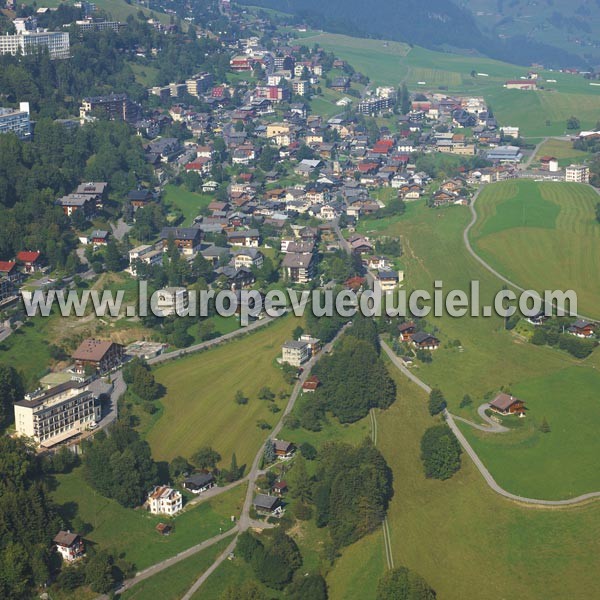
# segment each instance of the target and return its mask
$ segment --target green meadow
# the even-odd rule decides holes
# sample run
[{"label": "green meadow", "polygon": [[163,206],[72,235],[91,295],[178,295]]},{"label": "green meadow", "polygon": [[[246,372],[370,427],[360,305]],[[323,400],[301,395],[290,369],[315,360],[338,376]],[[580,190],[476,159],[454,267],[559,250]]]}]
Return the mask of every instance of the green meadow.
[{"label": "green meadow", "polygon": [[[262,329],[207,351],[166,363],[156,368],[154,372],[157,380],[166,387],[166,395],[162,399],[163,413],[150,429],[146,437],[151,446],[155,459],[170,460],[179,454],[187,458],[202,446],[211,445],[223,456],[223,466],[228,466],[232,453],[236,453],[238,464],[250,464],[269,431],[258,428],[257,421],[266,421],[271,427],[280,419],[280,414],[271,412],[267,401],[258,399],[258,392],[264,386],[268,386],[277,394],[283,391],[289,394],[290,387],[285,383],[276,359],[281,353],[281,346],[300,322],[294,317],[282,317]],[[237,390],[241,390],[249,400],[247,405],[238,405],[234,399]],[[287,394],[285,399],[276,401],[281,411],[288,399]]]},{"label": "green meadow", "polygon": [[497,270],[522,287],[540,290],[548,289],[575,290],[578,296],[578,313],[600,318],[597,301],[600,294],[600,282],[593,274],[600,272],[600,226],[595,219],[595,206],[600,198],[593,188],[584,185],[551,182],[511,181],[488,186],[481,193],[476,204],[479,219],[471,231],[471,239],[477,252]]},{"label": "green meadow", "polygon": [[[563,352],[547,347],[534,346],[521,336],[505,330],[501,317],[435,317],[431,315],[426,318],[426,327],[441,339],[443,347],[433,353],[433,361],[428,364],[417,362],[412,370],[432,387],[440,387],[445,394],[452,412],[478,421],[475,410],[487,394],[494,394],[502,387],[517,390],[533,381],[538,385],[550,377],[565,378],[571,391],[567,399],[562,394],[549,396],[542,387],[527,393],[523,398],[530,406],[528,417],[513,431],[502,435],[484,434],[477,437],[479,449],[485,447],[488,451],[482,453],[486,465],[509,491],[520,492],[524,489],[535,498],[563,498],[600,489],[600,477],[596,467],[597,443],[581,426],[584,419],[595,422],[596,408],[589,391],[600,383],[595,377],[600,358],[600,350],[596,350],[587,360],[579,361]],[[429,209],[419,202],[410,218],[400,217],[380,234],[401,236],[404,250],[403,261],[408,291],[415,289],[432,290],[434,280],[443,280],[443,290],[461,289],[468,292],[472,279],[480,282],[481,305],[491,304],[493,297],[502,287],[502,283],[477,263],[466,251],[461,234],[471,218],[469,210],[463,207],[449,207],[441,210]],[[519,468],[513,470],[514,460],[502,460],[500,453],[490,462],[486,460],[498,446],[518,448]],[[519,213],[510,203],[504,216],[490,226],[497,236],[510,230],[504,229]],[[544,417],[553,421],[561,433],[551,433],[543,440],[544,450],[540,451],[538,426]],[[560,223],[562,216],[552,209],[546,212],[539,230],[553,236],[552,223]],[[459,404],[465,393],[473,398],[472,408],[460,408]],[[565,261],[576,261],[579,255],[566,253]],[[577,446],[577,451],[565,452],[565,446]],[[521,219],[529,220],[529,212],[521,211]],[[496,186],[504,192],[513,184]],[[470,427],[461,425],[461,429],[471,435]],[[459,341],[461,347],[453,347],[447,343]],[[581,412],[576,415],[572,413],[575,404]],[[515,254],[523,265],[522,252]],[[555,390],[566,389],[556,383]],[[534,197],[533,203],[544,201]]]},{"label": "green meadow", "polygon": [[[140,570],[191,547],[232,527],[231,515],[240,515],[246,488],[245,483],[181,513],[173,519],[152,515],[142,509],[128,509],[96,492],[83,478],[82,468],[78,468],[68,474],[56,476],[56,487],[51,496],[55,502],[62,505],[60,509],[63,518],[68,521],[77,516],[92,527],[91,533],[84,535],[87,541],[122,557]],[[172,522],[175,527],[169,536],[162,536],[154,530],[157,524],[166,521]]]},{"label": "green meadow", "polygon": [[[493,109],[501,124],[520,126],[522,135],[530,137],[539,137],[563,135],[566,129],[566,121],[572,114],[579,118],[583,129],[592,128],[597,121],[600,108],[600,88],[592,86],[581,76],[545,71],[540,72],[540,84],[544,89],[528,92],[504,89],[503,85],[506,80],[527,76],[528,68],[481,57],[431,51],[417,46],[413,47],[397,42],[357,38],[336,34],[314,32],[302,38],[303,43],[310,45],[316,43],[346,60],[359,71],[368,74],[375,85],[397,85],[404,80],[411,91],[445,91],[452,93],[484,96]],[[547,79],[557,80],[548,84]]]}]

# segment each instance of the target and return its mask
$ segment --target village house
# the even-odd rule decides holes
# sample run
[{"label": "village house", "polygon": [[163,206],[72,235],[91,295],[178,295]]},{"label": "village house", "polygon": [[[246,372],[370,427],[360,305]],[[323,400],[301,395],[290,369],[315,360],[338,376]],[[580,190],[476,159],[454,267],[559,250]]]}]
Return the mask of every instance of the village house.
[{"label": "village house", "polygon": [[192,493],[197,494],[201,493],[216,486],[214,475],[210,473],[195,473],[183,480],[183,487]]},{"label": "village house", "polygon": [[277,516],[283,513],[283,509],[280,497],[278,497],[262,494],[258,494],[253,501],[253,506],[257,513],[262,515]]},{"label": "village house", "polygon": [[318,377],[313,375],[306,379],[307,380],[303,383],[302,387],[303,393],[310,393],[316,391],[320,384],[321,383]]},{"label": "village house", "polygon": [[156,486],[149,495],[147,501],[149,510],[151,514],[173,516],[182,510],[183,506],[182,493],[167,486]]},{"label": "village house", "polygon": [[109,236],[109,232],[105,230],[95,230],[90,234],[90,238],[91,243],[95,246],[106,246],[108,242]]},{"label": "village house", "polygon": [[183,315],[187,304],[188,298],[187,289],[183,287],[166,287],[155,292],[151,299],[152,305],[152,309],[155,315],[164,317],[176,314]]},{"label": "village house", "polygon": [[32,273],[37,272],[41,270],[43,262],[41,256],[41,252],[37,251],[21,251],[17,253],[17,261],[24,273]]},{"label": "village house", "polygon": [[414,322],[410,321],[411,322],[406,322],[399,325],[398,329],[400,337],[403,342],[409,342],[416,330],[416,326]]},{"label": "village house", "polygon": [[246,249],[237,250],[234,254],[234,267],[239,268],[243,267],[260,269],[262,267],[264,260],[264,256],[261,251],[255,248],[244,248]]},{"label": "village house", "polygon": [[411,339],[411,343],[415,348],[425,350],[434,350],[440,347],[440,340],[431,334],[423,332],[417,332],[412,335]]},{"label": "village house", "polygon": [[525,413],[526,409],[523,401],[511,395],[501,392],[489,404],[491,410],[502,415],[511,415],[515,414],[521,417],[526,417]]},{"label": "village house", "polygon": [[127,196],[127,200],[131,205],[134,212],[141,208],[146,206],[151,203],[154,199],[153,195],[151,191],[147,189],[137,189],[129,192]]},{"label": "village house", "polygon": [[382,292],[389,292],[395,290],[400,285],[404,278],[404,274],[403,271],[387,270],[378,270],[375,276],[376,285],[379,285]]},{"label": "village house", "polygon": [[286,481],[282,480],[274,483],[271,489],[271,492],[275,495],[279,497],[282,497],[288,490],[288,486]]},{"label": "village house", "polygon": [[164,255],[162,248],[158,249],[151,245],[141,245],[129,251],[129,267],[126,269],[132,276],[137,277],[137,269],[140,264],[144,264],[150,266],[162,264]]},{"label": "village house", "polygon": [[305,284],[310,282],[314,277],[316,273],[316,260],[314,254],[302,253],[296,253],[288,251],[283,258],[282,265],[285,279],[292,283]]},{"label": "village house", "polygon": [[274,440],[275,451],[276,455],[279,459],[288,459],[292,457],[295,451],[295,446],[293,443],[281,440]]},{"label": "village house", "polygon": [[83,540],[80,535],[68,531],[60,530],[53,540],[54,547],[61,556],[64,561],[69,562],[73,562],[85,556],[85,545]]},{"label": "village house", "polygon": [[257,248],[260,244],[260,235],[257,229],[250,229],[246,230],[241,230],[229,232],[227,234],[227,240],[230,245],[235,246],[241,246]]},{"label": "village house", "polygon": [[91,338],[84,340],[72,354],[72,359],[75,361],[74,368],[75,373],[84,374],[88,370],[100,373],[105,373],[120,365],[123,359],[123,345],[114,342]]},{"label": "village house", "polygon": [[161,232],[159,238],[162,243],[164,252],[167,252],[169,242],[171,239],[181,253],[188,256],[196,254],[200,247],[201,241],[201,232],[199,228],[193,227],[182,228],[176,227],[164,227]]},{"label": "village house", "polygon": [[590,338],[594,336],[595,332],[595,325],[590,322],[585,320],[579,319],[572,324],[568,329],[568,332],[572,335],[582,338]]}]

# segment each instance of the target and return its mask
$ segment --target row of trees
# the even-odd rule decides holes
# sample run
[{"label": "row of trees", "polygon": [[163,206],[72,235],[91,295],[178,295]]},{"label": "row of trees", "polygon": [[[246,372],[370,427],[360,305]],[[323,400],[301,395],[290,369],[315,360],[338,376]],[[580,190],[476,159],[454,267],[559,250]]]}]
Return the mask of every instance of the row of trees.
[{"label": "row of trees", "polygon": [[563,332],[563,330],[568,324],[566,321],[558,319],[552,319],[536,327],[531,339],[531,343],[538,345],[547,345],[557,347],[567,352],[576,358],[583,359],[590,355],[598,344],[597,340],[583,339]]}]

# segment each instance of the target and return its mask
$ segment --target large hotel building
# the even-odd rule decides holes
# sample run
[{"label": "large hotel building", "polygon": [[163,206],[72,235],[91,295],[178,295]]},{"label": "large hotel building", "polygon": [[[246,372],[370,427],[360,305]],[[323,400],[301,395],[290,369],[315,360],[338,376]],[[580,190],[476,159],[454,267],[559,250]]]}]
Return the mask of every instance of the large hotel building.
[{"label": "large hotel building", "polygon": [[23,31],[12,35],[8,34],[4,35],[0,35],[0,55],[8,54],[15,55],[20,54],[25,55],[34,54],[42,49],[47,48],[49,55],[51,59],[62,59],[70,57],[70,44],[68,32],[51,32],[39,30],[37,31]]},{"label": "large hotel building", "polygon": [[88,383],[72,380],[46,390],[26,395],[24,399],[15,403],[14,410],[16,430],[19,435],[29,437],[42,446],[49,447],[66,440],[95,425],[101,419],[101,407],[94,394],[88,387]]}]

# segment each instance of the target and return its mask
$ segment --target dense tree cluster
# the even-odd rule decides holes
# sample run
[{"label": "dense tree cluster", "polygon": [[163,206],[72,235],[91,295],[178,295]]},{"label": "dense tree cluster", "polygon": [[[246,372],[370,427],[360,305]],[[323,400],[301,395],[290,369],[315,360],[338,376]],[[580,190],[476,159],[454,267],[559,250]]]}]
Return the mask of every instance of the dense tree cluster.
[{"label": "dense tree cluster", "polygon": [[97,434],[92,442],[85,443],[83,457],[84,474],[88,482],[103,495],[114,499],[124,506],[129,507],[134,507],[142,504],[153,485],[157,483],[157,467],[152,459],[149,445],[145,441],[141,440],[138,433],[121,423],[116,423],[110,430],[108,435],[102,431]]},{"label": "dense tree cluster", "polygon": [[123,194],[136,184],[139,177],[152,178],[138,137],[132,136],[128,125],[116,122],[100,122],[72,130],[46,120],[40,120],[37,125],[35,139],[29,142],[22,142],[12,134],[0,135],[0,205],[3,215],[0,225],[0,257],[12,257],[22,249],[40,250],[53,267],[65,265],[76,240],[69,232],[71,221],[55,203],[57,198],[73,191],[82,180],[109,182],[111,193]]},{"label": "dense tree cluster", "polygon": [[0,504],[0,597],[13,599],[30,598],[33,585],[41,585],[49,579],[51,562],[50,547],[51,541],[62,525],[55,506],[49,497],[43,478],[42,465],[34,450],[27,445],[23,440],[2,436],[0,440]]},{"label": "dense tree cluster", "polygon": [[302,564],[302,556],[294,540],[284,533],[282,529],[277,528],[269,535],[263,535],[259,540],[253,533],[245,532],[239,536],[236,551],[241,558],[250,564],[258,580],[269,587],[280,590],[290,583],[295,572]]},{"label": "dense tree cluster", "polygon": [[337,549],[350,544],[377,528],[385,516],[388,504],[393,494],[392,473],[383,456],[367,439],[362,445],[355,447],[345,443],[331,442],[324,444],[319,453],[318,466],[312,492],[312,499],[315,509],[317,526],[321,527],[328,526],[333,544]]},{"label": "dense tree cluster", "polygon": [[426,477],[445,480],[449,478],[460,469],[461,463],[460,455],[462,451],[459,443],[450,428],[445,424],[440,424],[427,429],[424,434],[421,441],[421,457],[423,464]]},{"label": "dense tree cluster", "polygon": [[398,567],[387,571],[380,579],[377,588],[376,600],[435,600],[436,596],[435,592],[422,577],[405,567]]},{"label": "dense tree cluster", "polygon": [[164,392],[163,386],[156,381],[150,367],[142,360],[136,357],[124,366],[123,371],[123,378],[133,392],[143,400],[157,400]]},{"label": "dense tree cluster", "polygon": [[5,426],[14,419],[14,413],[13,406],[14,402],[21,400],[24,393],[24,388],[21,376],[13,367],[6,365],[0,365],[0,426]]},{"label": "dense tree cluster", "polygon": [[[306,416],[306,411],[313,411],[312,417],[318,421],[328,409],[343,423],[354,422],[366,416],[371,408],[387,408],[394,402],[396,394],[396,387],[377,351],[372,342],[350,335],[345,335],[339,346],[332,354],[321,359],[314,371],[323,384],[315,393],[313,401],[304,404],[300,419]],[[362,366],[359,370],[356,365]]]}]

